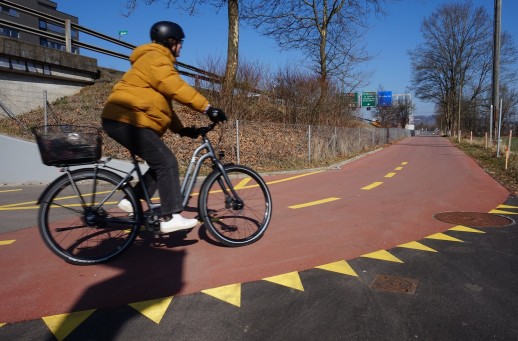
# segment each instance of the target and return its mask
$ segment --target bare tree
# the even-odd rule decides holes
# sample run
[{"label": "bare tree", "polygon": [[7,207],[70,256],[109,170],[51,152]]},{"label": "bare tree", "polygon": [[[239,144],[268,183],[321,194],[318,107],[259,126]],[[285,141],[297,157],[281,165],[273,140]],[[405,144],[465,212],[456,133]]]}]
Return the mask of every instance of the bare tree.
[{"label": "bare tree", "polygon": [[[471,2],[442,5],[427,18],[423,22],[421,29],[425,42],[409,52],[412,63],[413,74],[411,82],[416,95],[420,99],[434,102],[442,116],[448,130],[454,131],[459,122],[460,107],[465,108],[472,107],[471,103],[487,96],[491,86],[492,54],[492,28],[491,19],[483,7],[474,8]],[[502,37],[502,65],[508,65],[514,62],[516,51],[512,42],[505,33]],[[502,75],[509,80],[516,76],[509,70]]]},{"label": "bare tree", "polygon": [[[161,2],[168,8],[172,5],[176,5],[178,9],[184,10],[188,12],[192,15],[196,12],[196,8],[200,5],[209,4],[215,7],[219,10],[226,5],[228,14],[228,29],[227,56],[224,80],[222,86],[222,97],[225,102],[230,101],[223,104],[228,113],[232,113],[232,101],[233,90],[235,85],[238,66],[239,28],[239,0],[183,0],[179,1],[169,0],[140,0],[143,4],[152,5]],[[138,6],[139,0],[126,0],[127,15],[131,14]]]},{"label": "bare tree", "polygon": [[321,107],[327,96],[330,79],[334,77],[345,82],[358,83],[362,75],[357,73],[358,65],[370,59],[363,46],[358,43],[367,25],[368,14],[372,11],[378,14],[382,13],[383,0],[249,0],[242,5],[243,13],[242,18],[248,22],[266,36],[274,38],[281,48],[301,50],[306,53],[311,63],[310,68],[319,76],[320,88],[320,94],[317,109]]}]

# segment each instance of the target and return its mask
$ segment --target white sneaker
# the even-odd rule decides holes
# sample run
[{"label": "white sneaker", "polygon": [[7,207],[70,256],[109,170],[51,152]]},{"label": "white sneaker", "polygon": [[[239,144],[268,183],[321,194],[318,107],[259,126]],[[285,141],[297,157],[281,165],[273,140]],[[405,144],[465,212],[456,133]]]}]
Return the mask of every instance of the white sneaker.
[{"label": "white sneaker", "polygon": [[[128,200],[124,198],[120,201],[119,202],[117,205],[120,209],[128,213],[133,213],[133,208],[129,200]],[[156,209],[162,206],[161,205],[160,203],[156,204],[151,204],[150,208],[155,209]]]},{"label": "white sneaker", "polygon": [[184,218],[179,214],[173,214],[172,219],[168,221],[164,221],[160,223],[160,231],[163,233],[169,233],[177,231],[189,229],[195,227],[198,223],[198,219],[192,219]]},{"label": "white sneaker", "polygon": [[128,213],[133,213],[133,208],[130,201],[124,198],[117,204],[118,208],[119,208],[124,211]]}]

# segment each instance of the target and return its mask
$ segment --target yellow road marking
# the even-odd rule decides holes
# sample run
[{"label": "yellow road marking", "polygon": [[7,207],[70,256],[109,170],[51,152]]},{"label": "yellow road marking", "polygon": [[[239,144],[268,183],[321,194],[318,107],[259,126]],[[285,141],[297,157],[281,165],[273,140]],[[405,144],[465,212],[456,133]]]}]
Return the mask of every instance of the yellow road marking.
[{"label": "yellow road marking", "polygon": [[42,318],[45,323],[54,335],[58,340],[63,340],[74,330],[90,316],[96,309],[83,311],[44,317]]},{"label": "yellow road marking", "polygon": [[1,193],[13,192],[22,191],[22,189],[11,189],[9,190],[0,190],[0,194]]},{"label": "yellow road marking", "polygon": [[518,209],[518,206],[508,205],[503,204],[496,207],[499,208],[505,208]]},{"label": "yellow road marking", "polygon": [[407,165],[409,163],[407,162],[402,162],[401,165]]},{"label": "yellow road marking", "polygon": [[490,211],[489,212],[489,213],[496,214],[506,214],[511,215],[518,214],[517,212],[513,212],[501,210],[494,209]]},{"label": "yellow road marking", "polygon": [[462,240],[449,236],[443,233],[438,233],[431,235],[424,238],[431,239],[440,240],[456,242],[463,242]]},{"label": "yellow road marking", "polygon": [[266,183],[268,184],[273,184],[288,181],[296,179],[307,176],[312,175],[323,172],[324,171],[314,171],[316,172],[312,172],[303,174],[296,176],[283,179],[273,181],[269,182]]},{"label": "yellow road marking", "polygon": [[298,290],[303,291],[304,291],[304,289],[301,281],[298,272],[293,272],[266,278],[263,278],[264,281],[268,281],[277,284],[281,285]]},{"label": "yellow road marking", "polygon": [[14,240],[0,240],[0,245],[9,245],[14,243],[16,241]]},{"label": "yellow road marking", "polygon": [[306,203],[295,205],[289,206],[289,208],[294,209],[302,208],[305,207],[312,206],[329,202],[339,200],[341,199],[336,197],[330,197],[332,198],[323,199]]},{"label": "yellow road marking", "polygon": [[396,167],[395,170],[401,170],[404,168],[402,167]]},{"label": "yellow road marking", "polygon": [[233,284],[211,289],[203,290],[201,292],[226,302],[235,306],[240,307],[241,297],[241,283],[236,283],[238,284]]},{"label": "yellow road marking", "polygon": [[479,233],[483,234],[486,232],[482,231],[468,227],[460,225],[454,227],[449,229],[449,230],[456,231],[464,232]]},{"label": "yellow road marking", "polygon": [[382,182],[375,182],[371,184],[362,188],[362,190],[369,190],[379,186],[384,183]]},{"label": "yellow road marking", "polygon": [[414,241],[412,242],[411,242],[399,245],[397,247],[412,249],[425,251],[432,252],[437,252],[437,251],[427,246],[415,241]]},{"label": "yellow road marking", "polygon": [[352,268],[344,259],[340,261],[319,266],[315,267],[319,269],[320,269],[334,272],[347,275],[358,277],[357,273],[352,269]]},{"label": "yellow road marking", "polygon": [[250,178],[245,178],[236,185],[235,184],[234,189],[240,189],[245,187],[247,183],[252,179]]},{"label": "yellow road marking", "polygon": [[128,304],[133,308],[157,324],[159,324],[166,311],[170,304],[173,298],[173,296],[168,297]]},{"label": "yellow road marking", "polygon": [[361,255],[361,257],[381,260],[395,262],[399,263],[403,263],[403,261],[402,261],[385,250],[379,250],[381,251],[377,251],[367,254]]},{"label": "yellow road marking", "polygon": [[395,172],[391,172],[385,175],[386,178],[390,178],[394,176],[395,175],[397,174]]}]

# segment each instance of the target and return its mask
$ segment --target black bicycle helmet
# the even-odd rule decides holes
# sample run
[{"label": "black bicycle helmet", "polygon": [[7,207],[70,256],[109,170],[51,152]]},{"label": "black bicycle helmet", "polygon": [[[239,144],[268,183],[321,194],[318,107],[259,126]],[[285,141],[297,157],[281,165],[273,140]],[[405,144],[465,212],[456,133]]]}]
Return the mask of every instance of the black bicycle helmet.
[{"label": "black bicycle helmet", "polygon": [[156,23],[151,27],[150,34],[151,40],[159,44],[163,45],[167,47],[171,47],[171,43],[168,39],[175,39],[177,42],[184,39],[185,37],[184,33],[182,29],[178,24],[168,21],[161,21]]}]

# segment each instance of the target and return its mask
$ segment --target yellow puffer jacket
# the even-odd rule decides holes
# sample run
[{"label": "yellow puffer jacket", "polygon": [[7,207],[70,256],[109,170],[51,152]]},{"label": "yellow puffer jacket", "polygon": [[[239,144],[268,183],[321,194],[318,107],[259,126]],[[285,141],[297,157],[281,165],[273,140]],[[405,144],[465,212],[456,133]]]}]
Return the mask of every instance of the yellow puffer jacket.
[{"label": "yellow puffer jacket", "polygon": [[102,118],[123,122],[139,127],[145,127],[154,130],[161,136],[170,128],[174,132],[178,132],[183,126],[173,109],[171,100],[177,101],[199,112],[203,112],[209,104],[208,100],[188,84],[182,80],[174,66],[175,59],[170,50],[163,46],[155,43],[151,43],[137,47],[130,56],[131,67],[114,87],[101,114]]}]

